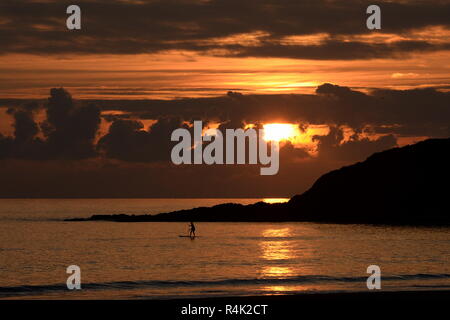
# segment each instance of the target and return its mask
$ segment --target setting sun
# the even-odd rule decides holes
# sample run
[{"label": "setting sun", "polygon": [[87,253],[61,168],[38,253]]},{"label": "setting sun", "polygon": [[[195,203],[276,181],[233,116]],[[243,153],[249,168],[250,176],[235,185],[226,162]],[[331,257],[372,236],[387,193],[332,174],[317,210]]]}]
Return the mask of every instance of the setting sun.
[{"label": "setting sun", "polygon": [[269,141],[278,141],[292,139],[296,137],[300,134],[299,131],[298,126],[294,124],[278,123],[267,124],[263,125],[264,129],[264,140]]}]

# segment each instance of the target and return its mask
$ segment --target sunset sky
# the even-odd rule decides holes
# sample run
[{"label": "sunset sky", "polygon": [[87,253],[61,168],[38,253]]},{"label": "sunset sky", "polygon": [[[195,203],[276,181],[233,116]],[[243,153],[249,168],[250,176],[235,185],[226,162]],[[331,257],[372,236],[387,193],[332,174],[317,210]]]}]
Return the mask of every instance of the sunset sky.
[{"label": "sunset sky", "polygon": [[[3,0],[0,4],[0,172],[2,180],[0,196],[51,197],[178,197],[290,196],[304,191],[323,173],[364,159],[373,153],[432,137],[449,137],[450,130],[450,1],[440,0],[417,1],[413,0],[376,1],[381,8],[382,30],[368,30],[366,9],[373,1],[227,0],[119,0],[77,1],[82,13],[82,30],[68,30],[66,25],[68,1],[36,0]],[[171,131],[194,120],[202,120],[208,127],[227,128],[244,128],[250,125],[286,124],[291,131],[282,142],[280,173],[272,177],[259,177],[259,166],[174,166],[169,163]],[[64,87],[74,100],[74,104],[59,90],[49,101],[50,89]]]}]

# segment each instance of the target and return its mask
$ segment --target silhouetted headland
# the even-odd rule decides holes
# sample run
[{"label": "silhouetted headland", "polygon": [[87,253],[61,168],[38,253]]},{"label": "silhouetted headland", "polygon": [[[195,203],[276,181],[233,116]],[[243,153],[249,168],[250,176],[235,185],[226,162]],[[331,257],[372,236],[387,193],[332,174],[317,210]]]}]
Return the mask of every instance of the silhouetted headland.
[{"label": "silhouetted headland", "polygon": [[364,161],[332,171],[320,177],[311,188],[302,194],[292,197],[289,202],[272,204],[261,202],[245,205],[231,203],[151,215],[95,215],[86,219],[70,219],[66,221],[106,221],[129,222],[182,221],[224,222],[226,221],[259,222],[307,221],[316,222],[420,225],[450,225],[449,190],[450,139],[430,139],[416,144],[389,150],[374,154]]}]

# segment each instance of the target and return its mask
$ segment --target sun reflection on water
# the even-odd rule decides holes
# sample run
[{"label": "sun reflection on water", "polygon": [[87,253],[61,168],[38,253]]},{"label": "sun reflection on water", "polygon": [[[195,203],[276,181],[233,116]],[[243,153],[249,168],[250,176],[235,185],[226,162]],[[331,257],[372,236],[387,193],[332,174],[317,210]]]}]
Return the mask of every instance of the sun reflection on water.
[{"label": "sun reflection on water", "polygon": [[262,236],[265,240],[260,243],[262,251],[262,258],[271,264],[271,265],[264,267],[261,271],[263,276],[272,277],[283,277],[292,274],[292,268],[284,265],[272,265],[274,263],[280,264],[284,261],[294,258],[293,251],[290,242],[285,240],[287,238],[291,235],[291,228],[287,227],[286,228],[268,229],[262,231]]},{"label": "sun reflection on water", "polygon": [[[293,249],[291,239],[289,239],[292,235],[292,229],[289,227],[285,227],[281,228],[269,228],[262,231],[262,240],[260,244],[261,250],[261,258],[266,261],[265,266],[261,268],[260,272],[262,277],[269,278],[281,279],[294,276],[295,272],[293,266],[289,265],[289,260],[290,260],[295,258],[295,252]],[[262,291],[273,294],[278,294],[291,291],[290,286],[286,286],[277,284],[279,285],[270,285],[260,288]]]},{"label": "sun reflection on water", "polygon": [[264,238],[271,237],[289,237],[291,234],[291,228],[289,227],[284,227],[286,228],[271,229],[267,229],[263,230],[262,235]]},{"label": "sun reflection on water", "polygon": [[287,260],[291,258],[292,258],[292,253],[290,247],[289,242],[285,241],[269,241],[265,242],[262,242],[261,245],[263,251],[262,254],[263,259],[268,260]]},{"label": "sun reflection on water", "polygon": [[271,277],[284,278],[284,277],[293,275],[293,269],[290,267],[269,266],[268,266],[267,266],[262,269],[262,273],[267,277]]}]

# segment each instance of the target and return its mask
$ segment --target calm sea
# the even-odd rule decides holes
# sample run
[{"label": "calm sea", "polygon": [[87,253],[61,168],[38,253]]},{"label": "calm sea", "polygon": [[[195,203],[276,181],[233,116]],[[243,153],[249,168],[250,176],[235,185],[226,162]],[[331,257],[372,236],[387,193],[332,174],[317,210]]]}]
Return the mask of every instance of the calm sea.
[{"label": "calm sea", "polygon": [[[266,295],[305,292],[366,291],[367,266],[379,265],[382,275],[382,290],[433,290],[450,288],[450,228],[400,227],[303,223],[197,223],[198,239],[179,238],[187,232],[187,224],[181,223],[63,222],[64,218],[116,213],[137,214],[154,213],[229,202],[252,203],[261,199],[94,199],[58,200],[39,199],[35,200],[0,200],[0,298],[55,299],[93,299],[122,298],[140,299],[211,296]],[[81,267],[81,290],[69,291],[66,286],[66,269],[70,264]]]}]

